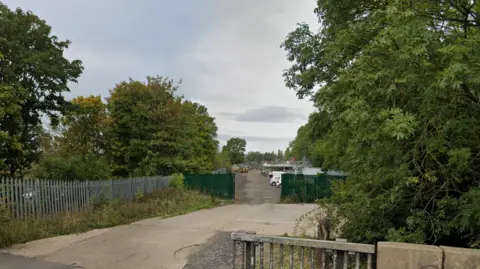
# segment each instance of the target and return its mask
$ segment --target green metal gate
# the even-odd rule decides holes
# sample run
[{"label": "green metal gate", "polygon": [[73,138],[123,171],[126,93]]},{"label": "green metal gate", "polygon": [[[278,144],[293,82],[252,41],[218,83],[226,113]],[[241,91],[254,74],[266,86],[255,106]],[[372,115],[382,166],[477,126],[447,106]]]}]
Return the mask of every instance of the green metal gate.
[{"label": "green metal gate", "polygon": [[345,180],[347,178],[343,176],[339,176],[315,175],[314,176],[306,175],[282,174],[281,189],[281,198],[284,199],[288,198],[294,200],[298,202],[303,202],[308,203],[313,202],[318,199],[326,198],[330,197],[331,193],[331,186],[333,181],[341,180]]},{"label": "green metal gate", "polygon": [[223,174],[196,174],[184,175],[184,180],[186,188],[199,191],[210,194],[217,197],[228,200],[234,200],[235,196],[235,174],[227,173]]}]

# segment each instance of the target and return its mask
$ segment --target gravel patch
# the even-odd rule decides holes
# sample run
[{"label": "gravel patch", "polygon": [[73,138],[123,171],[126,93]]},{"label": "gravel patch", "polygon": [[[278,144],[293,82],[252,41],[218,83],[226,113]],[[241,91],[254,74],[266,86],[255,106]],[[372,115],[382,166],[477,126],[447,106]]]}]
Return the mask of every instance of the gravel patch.
[{"label": "gravel patch", "polygon": [[232,241],[230,237],[231,232],[219,232],[214,236],[209,239],[199,250],[193,253],[188,256],[188,262],[184,269],[232,269],[233,256],[232,258],[233,249],[233,245]]}]

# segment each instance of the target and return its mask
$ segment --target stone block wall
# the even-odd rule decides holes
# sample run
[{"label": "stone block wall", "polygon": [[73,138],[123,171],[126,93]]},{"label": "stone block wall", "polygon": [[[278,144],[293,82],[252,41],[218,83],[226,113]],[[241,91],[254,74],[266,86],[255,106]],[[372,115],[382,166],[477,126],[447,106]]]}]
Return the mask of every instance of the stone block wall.
[{"label": "stone block wall", "polygon": [[377,245],[377,269],[480,269],[480,250],[472,249],[455,248],[451,247],[441,246],[422,245],[390,242],[379,242]]}]

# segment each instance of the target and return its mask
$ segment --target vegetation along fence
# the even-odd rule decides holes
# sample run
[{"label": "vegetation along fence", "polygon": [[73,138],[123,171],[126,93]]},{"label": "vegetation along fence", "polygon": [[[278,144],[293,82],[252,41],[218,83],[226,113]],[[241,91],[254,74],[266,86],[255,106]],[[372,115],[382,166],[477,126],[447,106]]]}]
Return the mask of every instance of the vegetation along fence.
[{"label": "vegetation along fence", "polygon": [[344,242],[307,239],[257,235],[253,233],[232,233],[231,238],[233,241],[233,268],[247,269],[264,268],[292,268],[349,269],[372,269],[375,262],[375,245],[360,244]]},{"label": "vegetation along fence", "polygon": [[344,176],[314,175],[306,175],[282,174],[281,189],[281,199],[293,199],[299,202],[304,202],[306,203],[313,202],[318,199],[327,198],[331,195],[331,186],[334,181],[343,180],[347,178]]},{"label": "vegetation along fence", "polygon": [[170,179],[164,176],[157,176],[153,177],[146,177],[114,180],[94,181],[69,181],[47,180],[25,180],[6,178],[0,178],[0,206],[5,206],[15,218],[23,218],[27,216],[42,216],[77,211],[86,209],[96,199],[103,197],[117,199],[133,200],[138,193],[146,194],[151,193],[155,190],[168,187]]},{"label": "vegetation along fence", "polygon": [[235,197],[235,175],[231,173],[227,173],[223,174],[198,174],[184,175],[184,180],[186,188],[200,191],[206,193],[228,200],[233,200]]}]

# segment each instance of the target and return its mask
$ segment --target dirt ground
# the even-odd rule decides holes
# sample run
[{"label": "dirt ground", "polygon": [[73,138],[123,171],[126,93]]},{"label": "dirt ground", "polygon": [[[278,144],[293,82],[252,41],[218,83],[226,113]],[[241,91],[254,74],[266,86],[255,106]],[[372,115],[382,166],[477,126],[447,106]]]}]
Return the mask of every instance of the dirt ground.
[{"label": "dirt ground", "polygon": [[237,174],[235,180],[236,189],[235,192],[235,199],[236,203],[249,204],[257,204],[272,203],[276,203],[280,201],[280,188],[275,187],[270,185],[267,177],[262,176],[258,170],[256,171],[250,171],[249,173],[241,174]]}]

